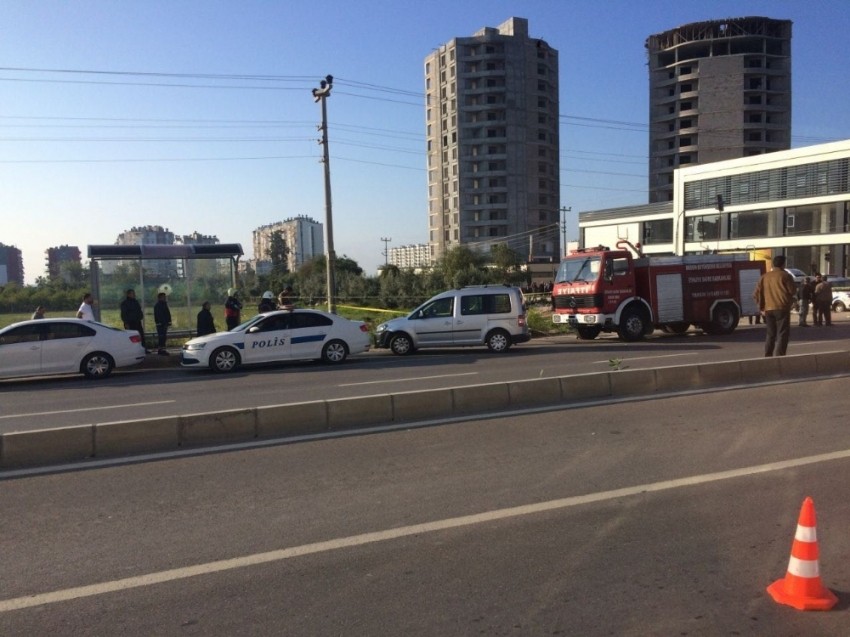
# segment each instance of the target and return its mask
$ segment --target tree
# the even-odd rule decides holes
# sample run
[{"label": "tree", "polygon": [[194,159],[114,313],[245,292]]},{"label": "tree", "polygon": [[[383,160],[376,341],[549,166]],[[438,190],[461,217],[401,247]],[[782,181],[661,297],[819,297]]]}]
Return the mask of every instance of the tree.
[{"label": "tree", "polygon": [[276,273],[284,273],[288,272],[287,257],[290,251],[287,246],[282,232],[278,230],[271,233],[270,238],[269,247],[267,251],[267,256],[272,264],[272,271]]}]

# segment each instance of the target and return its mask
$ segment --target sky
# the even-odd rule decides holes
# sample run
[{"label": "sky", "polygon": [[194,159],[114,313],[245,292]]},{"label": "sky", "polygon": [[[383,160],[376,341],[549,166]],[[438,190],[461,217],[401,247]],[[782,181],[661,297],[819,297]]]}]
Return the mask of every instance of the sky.
[{"label": "sky", "polygon": [[785,1],[627,0],[237,0],[0,0],[3,28],[0,55],[0,242],[22,249],[27,284],[45,274],[45,249],[61,245],[79,245],[85,259],[88,244],[113,244],[120,233],[134,226],[160,225],[179,235],[198,233],[217,236],[222,243],[241,243],[248,259],[252,257],[251,236],[254,228],[302,214],[325,222],[324,178],[318,128],[322,112],[310,93],[327,74],[335,78],[327,103],[335,253],[355,259],[369,274],[385,261],[384,248],[428,242],[423,59],[436,47],[518,16],[529,20],[529,34],[560,50],[561,206],[572,209],[565,213],[567,240],[577,239],[578,212],[647,202],[648,76],[644,44],[647,37],[691,22],[746,16],[792,19],[793,147],[850,138],[850,46],[850,2],[844,0]]}]

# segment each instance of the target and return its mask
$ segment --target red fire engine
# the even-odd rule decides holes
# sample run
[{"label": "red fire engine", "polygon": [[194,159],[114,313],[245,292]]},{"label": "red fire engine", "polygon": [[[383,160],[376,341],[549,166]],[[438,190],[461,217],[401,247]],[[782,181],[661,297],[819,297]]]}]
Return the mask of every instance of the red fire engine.
[{"label": "red fire engine", "polygon": [[681,334],[694,325],[711,334],[728,334],[735,330],[742,315],[755,315],[759,311],[751,295],[765,269],[764,261],[751,261],[747,254],[719,254],[676,256],[645,256],[628,241],[619,241],[615,251],[603,246],[574,251],[561,262],[552,291],[553,323],[574,325],[581,339],[594,339],[602,332],[617,332],[623,341],[637,341],[657,328]]}]

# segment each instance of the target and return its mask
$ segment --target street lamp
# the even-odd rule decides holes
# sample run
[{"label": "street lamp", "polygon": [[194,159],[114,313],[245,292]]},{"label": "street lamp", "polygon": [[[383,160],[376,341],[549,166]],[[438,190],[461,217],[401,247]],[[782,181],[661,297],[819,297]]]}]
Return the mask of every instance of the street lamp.
[{"label": "street lamp", "polygon": [[319,128],[323,135],[319,142],[323,147],[324,180],[326,217],[326,228],[327,262],[326,267],[327,275],[326,282],[328,311],[336,314],[336,309],[334,297],[335,291],[335,279],[334,275],[335,265],[335,253],[333,241],[332,210],[332,204],[330,180],[329,153],[327,129],[327,113],[326,100],[330,95],[333,79],[332,75],[327,75],[325,79],[320,81],[320,87],[312,89],[312,93],[315,102],[321,102],[322,122]]}]

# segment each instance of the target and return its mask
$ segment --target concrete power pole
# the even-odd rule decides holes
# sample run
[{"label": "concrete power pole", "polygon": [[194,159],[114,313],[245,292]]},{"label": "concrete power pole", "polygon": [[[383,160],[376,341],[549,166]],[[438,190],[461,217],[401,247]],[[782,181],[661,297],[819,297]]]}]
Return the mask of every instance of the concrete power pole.
[{"label": "concrete power pole", "polygon": [[333,239],[332,206],[327,125],[327,113],[326,100],[330,95],[333,79],[330,74],[320,82],[320,88],[311,90],[315,102],[321,102],[322,122],[320,128],[322,135],[320,142],[323,147],[324,183],[326,210],[326,238],[327,262],[326,266],[327,274],[326,282],[327,288],[327,304],[329,313],[336,313],[335,294],[335,253]]},{"label": "concrete power pole", "polygon": [[388,265],[388,243],[392,241],[392,238],[388,238],[382,237],[381,236],[380,241],[384,242],[385,246],[383,254],[385,257],[385,269]]},{"label": "concrete power pole", "polygon": [[571,207],[563,207],[559,209],[563,214],[563,218],[561,223],[562,237],[562,256],[566,256],[567,245],[566,240],[566,213],[571,212]]}]

